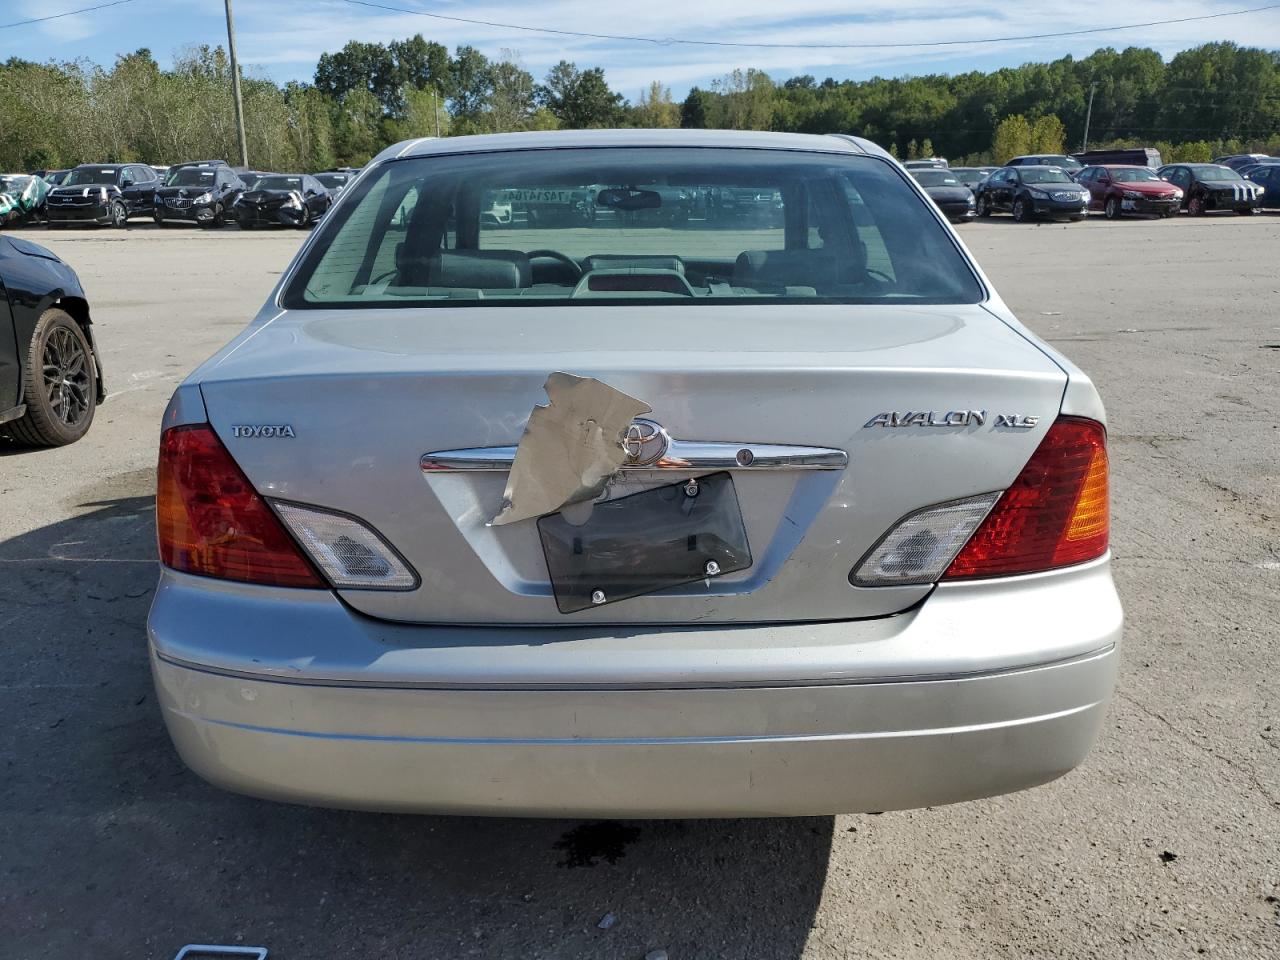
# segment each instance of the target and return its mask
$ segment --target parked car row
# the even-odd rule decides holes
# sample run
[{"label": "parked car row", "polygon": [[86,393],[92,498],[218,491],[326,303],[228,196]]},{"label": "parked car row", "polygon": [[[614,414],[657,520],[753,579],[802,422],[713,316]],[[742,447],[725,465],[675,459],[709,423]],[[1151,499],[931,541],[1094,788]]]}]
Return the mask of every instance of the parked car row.
[{"label": "parked car row", "polygon": [[[1235,168],[1225,163],[1176,163],[1153,168],[1144,164],[1111,162],[1081,165],[1077,159],[1061,155],[1030,155],[1014,158],[1002,168],[949,168],[944,161],[908,161],[906,168],[952,222],[958,223],[1007,211],[1020,223],[1043,218],[1083,221],[1090,211],[1103,213],[1110,220],[1133,214],[1171,217],[1184,210],[1194,217],[1216,212],[1256,213],[1259,209],[1280,207],[1280,159],[1250,155],[1246,158],[1221,158],[1237,162]],[[1126,159],[1138,159],[1155,151],[1097,151],[1108,156],[1127,153]]]},{"label": "parked car row", "polygon": [[238,171],[222,160],[199,160],[158,168],[139,163],[82,165],[70,170],[44,170],[26,174],[0,175],[0,226],[16,221],[27,223],[43,221],[50,227],[94,225],[124,228],[131,218],[148,216],[159,226],[174,222],[193,223],[203,227],[219,227],[233,220],[244,228],[272,225],[306,228],[317,222],[358,171],[348,168],[317,174]]}]

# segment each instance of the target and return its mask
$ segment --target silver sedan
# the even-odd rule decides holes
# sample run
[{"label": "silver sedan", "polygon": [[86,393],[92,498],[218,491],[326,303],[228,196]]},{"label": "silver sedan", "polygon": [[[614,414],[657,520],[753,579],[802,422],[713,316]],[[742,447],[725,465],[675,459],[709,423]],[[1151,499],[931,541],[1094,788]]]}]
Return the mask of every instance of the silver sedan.
[{"label": "silver sedan", "polygon": [[[1108,464],[1103,406],[1088,377],[1017,322],[923,190],[883,150],[858,138],[727,132],[619,130],[517,134],[409,142],[384,151],[348,186],[250,325],[178,387],[163,421],[157,503],[162,573],[149,624],[152,665],[166,723],[185,762],[213,784],[257,796],[336,807],[499,815],[648,817],[828,814],[937,805],[1032,787],[1072,770],[1097,738],[1114,681],[1123,618],[1109,568]],[[724,195],[766,202],[711,203]]]}]

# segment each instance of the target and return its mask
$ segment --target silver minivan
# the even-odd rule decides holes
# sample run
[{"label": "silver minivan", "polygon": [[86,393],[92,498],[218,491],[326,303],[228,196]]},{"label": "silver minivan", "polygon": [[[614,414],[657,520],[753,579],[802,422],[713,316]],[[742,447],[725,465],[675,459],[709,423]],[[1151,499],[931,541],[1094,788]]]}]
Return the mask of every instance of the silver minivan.
[{"label": "silver minivan", "polygon": [[[153,672],[168,729],[185,762],[215,785],[261,797],[346,808],[535,816],[765,816],[889,810],[968,800],[1042,784],[1074,768],[1096,740],[1113,685],[1123,618],[1109,568],[1108,468],[1103,406],[1089,378],[1017,322],[934,205],[891,156],[863,139],[745,132],[616,130],[533,133],[414,141],[385,150],[343,193],[250,325],[178,387],[163,420],[157,506],[162,575],[148,623]],[[768,211],[726,214],[708,199],[724,194],[769,197]]]}]

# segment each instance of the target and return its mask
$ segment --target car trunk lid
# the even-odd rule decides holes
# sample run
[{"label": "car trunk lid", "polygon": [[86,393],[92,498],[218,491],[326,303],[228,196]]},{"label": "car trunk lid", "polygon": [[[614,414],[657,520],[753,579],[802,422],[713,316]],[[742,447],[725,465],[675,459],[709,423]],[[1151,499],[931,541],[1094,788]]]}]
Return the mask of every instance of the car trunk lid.
[{"label": "car trunk lid", "polygon": [[[776,305],[621,306],[291,311],[251,328],[197,372],[212,426],[263,495],[350,513],[376,528],[418,572],[422,584],[410,591],[341,590],[345,602],[365,614],[406,622],[547,624],[804,621],[877,617],[904,610],[928,594],[929,586],[854,587],[848,573],[899,518],[929,504],[1002,489],[1018,474],[1058,412],[1066,376],[1044,353],[982,306],[802,306]],[[512,455],[535,405],[548,403],[543,384],[556,371],[597,379],[651,406],[646,416],[678,441],[723,444],[722,450],[804,447],[845,453],[845,465],[785,464],[775,470],[728,462],[715,470],[731,475],[753,561],[747,569],[566,615],[557,608],[535,519],[489,526],[502,506],[509,469],[422,469],[424,455],[494,448]],[[607,488],[611,499],[700,476],[697,470],[626,469]],[[234,427],[288,424],[291,431],[243,431]]]}]

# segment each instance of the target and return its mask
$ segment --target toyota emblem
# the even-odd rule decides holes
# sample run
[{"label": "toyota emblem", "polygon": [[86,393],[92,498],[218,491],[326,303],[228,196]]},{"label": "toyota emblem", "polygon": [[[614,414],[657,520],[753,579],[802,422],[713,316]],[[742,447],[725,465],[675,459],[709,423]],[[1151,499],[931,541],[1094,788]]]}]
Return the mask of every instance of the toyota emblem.
[{"label": "toyota emblem", "polygon": [[636,419],[627,428],[622,441],[622,445],[626,455],[625,464],[631,466],[646,466],[655,463],[665,455],[669,446],[670,438],[660,424],[646,419]]}]

